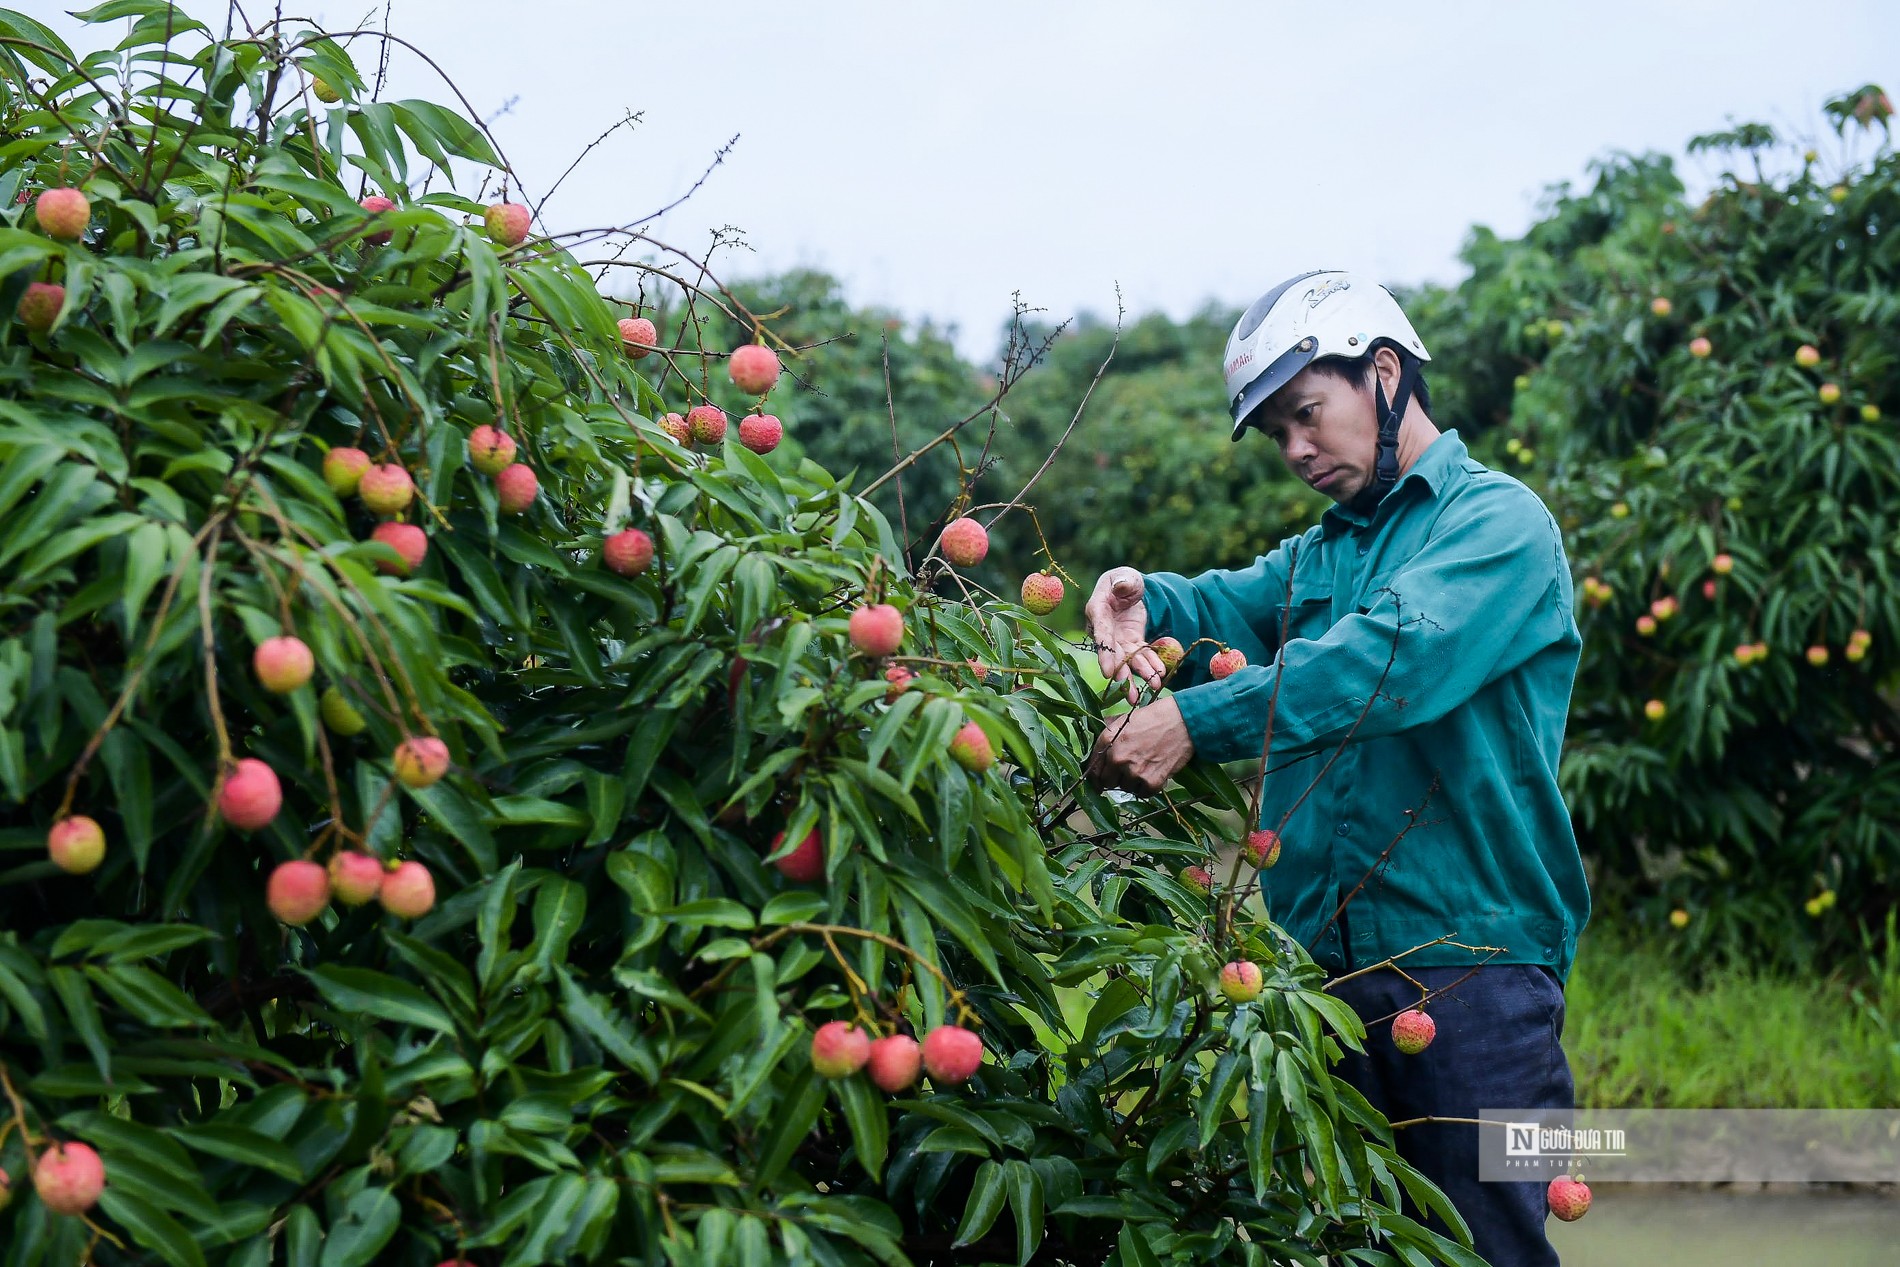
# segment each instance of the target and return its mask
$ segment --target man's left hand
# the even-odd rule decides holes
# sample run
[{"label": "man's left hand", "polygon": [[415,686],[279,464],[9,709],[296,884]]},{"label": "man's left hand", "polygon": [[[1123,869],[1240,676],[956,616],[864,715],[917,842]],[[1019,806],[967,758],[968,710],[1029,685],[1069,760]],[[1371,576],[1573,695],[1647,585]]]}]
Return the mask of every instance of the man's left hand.
[{"label": "man's left hand", "polygon": [[1194,747],[1173,697],[1167,697],[1110,720],[1096,744],[1086,771],[1091,781],[1102,788],[1117,788],[1143,795],[1154,795],[1194,757]]}]

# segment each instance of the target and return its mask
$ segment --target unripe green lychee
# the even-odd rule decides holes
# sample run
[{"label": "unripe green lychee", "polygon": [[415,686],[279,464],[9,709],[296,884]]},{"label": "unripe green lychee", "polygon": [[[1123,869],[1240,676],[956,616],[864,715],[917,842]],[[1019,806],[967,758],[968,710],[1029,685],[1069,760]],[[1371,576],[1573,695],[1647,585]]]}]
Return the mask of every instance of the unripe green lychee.
[{"label": "unripe green lychee", "polygon": [[72,188],[56,188],[43,191],[35,203],[35,214],[39,227],[56,240],[71,242],[78,241],[84,234],[90,221],[90,201],[80,190]]},{"label": "unripe green lychee", "polygon": [[82,1142],[69,1141],[55,1144],[40,1154],[33,1164],[33,1183],[41,1203],[52,1213],[64,1215],[82,1215],[96,1204],[106,1183],[106,1173],[102,1160],[94,1149]]},{"label": "unripe green lychee", "polygon": [[1278,862],[1283,842],[1276,832],[1270,829],[1261,828],[1250,832],[1243,847],[1243,851],[1249,862],[1258,869],[1270,869]]},{"label": "unripe green lychee", "polygon": [[1209,675],[1212,679],[1221,680],[1245,667],[1247,663],[1245,655],[1239,649],[1230,647],[1219,652],[1210,658]]},{"label": "unripe green lychee", "polygon": [[407,860],[387,867],[377,898],[386,911],[401,918],[416,919],[428,913],[435,903],[436,893],[432,874],[420,861]]},{"label": "unripe green lychee", "polygon": [[320,102],[327,104],[334,104],[341,100],[340,93],[323,79],[313,75],[311,86],[313,94]]},{"label": "unripe green lychee", "polygon": [[729,359],[729,373],[735,385],[747,395],[756,396],[766,393],[776,384],[781,372],[780,360],[776,352],[760,344],[749,344],[734,350]]},{"label": "unripe green lychee", "polygon": [[386,575],[407,576],[421,566],[427,555],[428,541],[425,531],[417,525],[392,521],[377,524],[371,535],[371,539],[389,546],[401,557],[401,564],[380,561],[377,566]]},{"label": "unripe green lychee", "polygon": [[1237,1004],[1251,1001],[1259,997],[1263,988],[1263,979],[1261,969],[1257,964],[1247,961],[1235,961],[1224,964],[1219,975],[1219,991],[1229,1001]]},{"label": "unripe green lychee", "polygon": [[1170,636],[1165,636],[1150,643],[1150,648],[1162,665],[1165,672],[1170,673],[1176,670],[1185,658],[1185,650],[1178,640]]},{"label": "unripe green lychee", "polygon": [[377,898],[381,890],[386,874],[382,864],[377,858],[357,851],[345,850],[335,854],[329,863],[328,872],[332,895],[340,902],[349,906],[361,906]]},{"label": "unripe green lychee", "polygon": [[1859,413],[1862,420],[1869,423],[1878,422],[1882,415],[1879,405],[1871,403],[1861,405]]},{"label": "unripe green lychee", "polygon": [[986,556],[990,545],[987,529],[974,518],[960,517],[947,524],[940,535],[940,548],[943,555],[949,562],[958,567],[972,567],[981,563]]},{"label": "unripe green lychee", "polygon": [[393,464],[375,464],[362,473],[357,488],[357,495],[367,509],[378,516],[391,517],[406,509],[414,500],[415,486],[412,478],[404,467]]},{"label": "unripe green lychee", "polygon": [[[379,217],[383,214],[395,210],[396,205],[392,200],[382,195],[370,195],[360,200],[359,206],[373,217]],[[363,240],[369,245],[380,245],[388,243],[394,234],[392,230],[379,230],[366,233]]]},{"label": "unripe green lychee", "polygon": [[696,442],[709,445],[720,443],[724,438],[728,423],[725,412],[714,405],[702,404],[689,409],[686,419],[692,438]]},{"label": "unripe green lychee", "polygon": [[319,700],[319,710],[325,724],[335,733],[345,738],[361,733],[367,726],[367,720],[349,701],[347,697],[334,685],[323,690]]},{"label": "unripe green lychee", "polygon": [[496,476],[514,461],[517,448],[514,438],[494,426],[484,424],[472,429],[467,442],[467,452],[471,466],[482,475]]},{"label": "unripe green lychee", "polygon": [[604,565],[611,571],[622,576],[634,576],[646,572],[654,559],[654,544],[652,538],[644,531],[634,527],[610,535],[603,541],[602,552]]},{"label": "unripe green lychee", "polygon": [[217,792],[217,807],[225,822],[238,830],[255,831],[267,826],[275,817],[282,805],[282,788],[277,776],[267,764],[256,758],[239,758],[226,775]]},{"label": "unripe green lychee", "polygon": [[[788,879],[796,883],[811,883],[824,877],[826,862],[822,842],[818,831],[814,828],[788,853],[772,859],[772,864]],[[768,854],[776,853],[783,846],[785,833],[781,831],[773,838]]]},{"label": "unripe green lychee", "polygon": [[1418,1008],[1400,1012],[1394,1019],[1391,1032],[1394,1044],[1402,1054],[1416,1055],[1429,1046],[1435,1037],[1436,1027],[1432,1017]]},{"label": "unripe green lychee", "polygon": [[69,874],[86,874],[96,869],[102,861],[106,850],[106,841],[103,830],[95,820],[83,815],[71,815],[57,821],[48,832],[47,841],[48,857],[59,869]]},{"label": "unripe green lychee", "polygon": [[532,215],[530,209],[521,203],[501,202],[489,206],[484,213],[484,224],[490,239],[505,247],[512,247],[521,243],[527,237],[531,224]]},{"label": "unripe green lychee", "polygon": [[923,1040],[921,1053],[923,1064],[934,1082],[947,1085],[958,1085],[969,1080],[981,1063],[983,1049],[981,1040],[977,1034],[958,1025],[946,1024],[932,1029]]},{"label": "unripe green lychee", "polygon": [[27,287],[16,308],[16,315],[22,326],[31,333],[43,335],[51,330],[64,304],[66,292],[62,285],[32,281]]},{"label": "unripe green lychee", "polygon": [[1667,706],[1663,701],[1656,699],[1650,699],[1645,704],[1644,709],[1645,717],[1651,721],[1660,721],[1667,715]]},{"label": "unripe green lychee", "polygon": [[1038,572],[1025,577],[1021,587],[1021,603],[1032,615],[1041,616],[1049,614],[1061,603],[1065,588],[1060,578],[1049,572]]},{"label": "unripe green lychee", "polygon": [[965,770],[981,774],[994,764],[995,754],[988,736],[977,723],[972,721],[966,723],[957,731],[950,744],[951,757]]},{"label": "unripe green lychee", "polygon": [[657,330],[653,321],[644,317],[621,318],[616,325],[625,351],[633,359],[642,359],[657,347]]},{"label": "unripe green lychee", "polygon": [[1805,368],[1811,368],[1819,364],[1822,358],[1819,350],[1811,345],[1803,344],[1797,350],[1794,358],[1798,366]]},{"label": "unripe green lychee", "polygon": [[398,745],[391,757],[396,778],[406,786],[418,789],[433,785],[445,775],[450,763],[450,754],[446,743],[438,737],[430,735],[408,737]]},{"label": "unripe green lychee", "polygon": [[844,1021],[833,1021],[820,1026],[814,1033],[811,1044],[811,1058],[814,1071],[821,1077],[834,1080],[850,1077],[863,1068],[870,1058],[871,1040],[865,1032],[852,1023]]},{"label": "unripe green lychee", "polygon": [[523,513],[532,505],[538,492],[538,479],[534,471],[525,464],[516,462],[507,466],[495,476],[495,481],[499,508],[502,513],[511,515]]},{"label": "unripe green lychee", "polygon": [[272,871],[267,884],[267,903],[272,913],[280,922],[293,926],[302,926],[314,920],[327,907],[330,897],[330,881],[328,873],[323,866],[307,859],[282,862]]},{"label": "unripe green lychee", "polygon": [[891,1094],[898,1094],[915,1085],[921,1073],[922,1055],[920,1044],[911,1035],[895,1034],[871,1042],[867,1070],[871,1081],[882,1090]]},{"label": "unripe green lychee", "polygon": [[349,496],[358,492],[362,481],[372,465],[369,455],[358,447],[340,446],[326,452],[322,466],[322,476],[326,486],[339,496]]},{"label": "unripe green lychee", "polygon": [[849,638],[854,648],[869,656],[880,657],[894,654],[901,645],[904,634],[904,623],[902,615],[896,607],[888,604],[866,604],[854,610],[849,619]]},{"label": "unripe green lychee", "polygon": [[741,419],[738,428],[738,437],[741,444],[750,451],[763,455],[771,452],[781,443],[783,436],[783,425],[776,416],[768,414],[751,414]]}]

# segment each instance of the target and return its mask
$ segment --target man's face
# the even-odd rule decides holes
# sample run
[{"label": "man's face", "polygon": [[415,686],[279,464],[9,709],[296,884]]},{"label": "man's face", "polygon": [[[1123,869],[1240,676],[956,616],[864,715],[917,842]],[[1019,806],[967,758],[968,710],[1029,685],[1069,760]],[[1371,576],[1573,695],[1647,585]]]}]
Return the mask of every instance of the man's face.
[{"label": "man's face", "polygon": [[1325,370],[1310,367],[1302,371],[1260,408],[1259,428],[1276,443],[1290,470],[1301,480],[1340,504],[1349,503],[1375,479],[1378,428],[1376,405],[1370,379],[1362,392]]}]

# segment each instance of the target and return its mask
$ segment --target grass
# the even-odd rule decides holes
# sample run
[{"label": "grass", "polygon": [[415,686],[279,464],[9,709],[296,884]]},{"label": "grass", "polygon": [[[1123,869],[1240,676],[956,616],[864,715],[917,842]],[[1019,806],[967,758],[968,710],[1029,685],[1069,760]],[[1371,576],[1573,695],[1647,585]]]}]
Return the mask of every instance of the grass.
[{"label": "grass", "polygon": [[1692,988],[1663,947],[1618,928],[1592,925],[1585,933],[1567,990],[1565,1046],[1576,1079],[1578,1105],[1601,1108],[1889,1108],[1900,1100],[1900,952],[1856,974],[1837,973],[1825,978],[1799,978],[1742,969],[1717,969]]}]

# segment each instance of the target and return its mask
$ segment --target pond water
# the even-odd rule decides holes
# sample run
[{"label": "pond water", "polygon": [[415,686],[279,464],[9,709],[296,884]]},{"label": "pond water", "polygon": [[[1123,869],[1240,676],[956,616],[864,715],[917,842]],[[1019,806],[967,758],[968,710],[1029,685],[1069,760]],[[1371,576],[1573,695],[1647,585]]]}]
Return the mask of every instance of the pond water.
[{"label": "pond water", "polygon": [[1758,1191],[1684,1189],[1645,1184],[1619,1185],[1594,1185],[1592,1209],[1574,1225],[1551,1220],[1546,1224],[1565,1267],[1631,1267],[1650,1264],[1685,1267],[1889,1267],[1900,1262],[1900,1196],[1877,1192],[1817,1188]]}]

